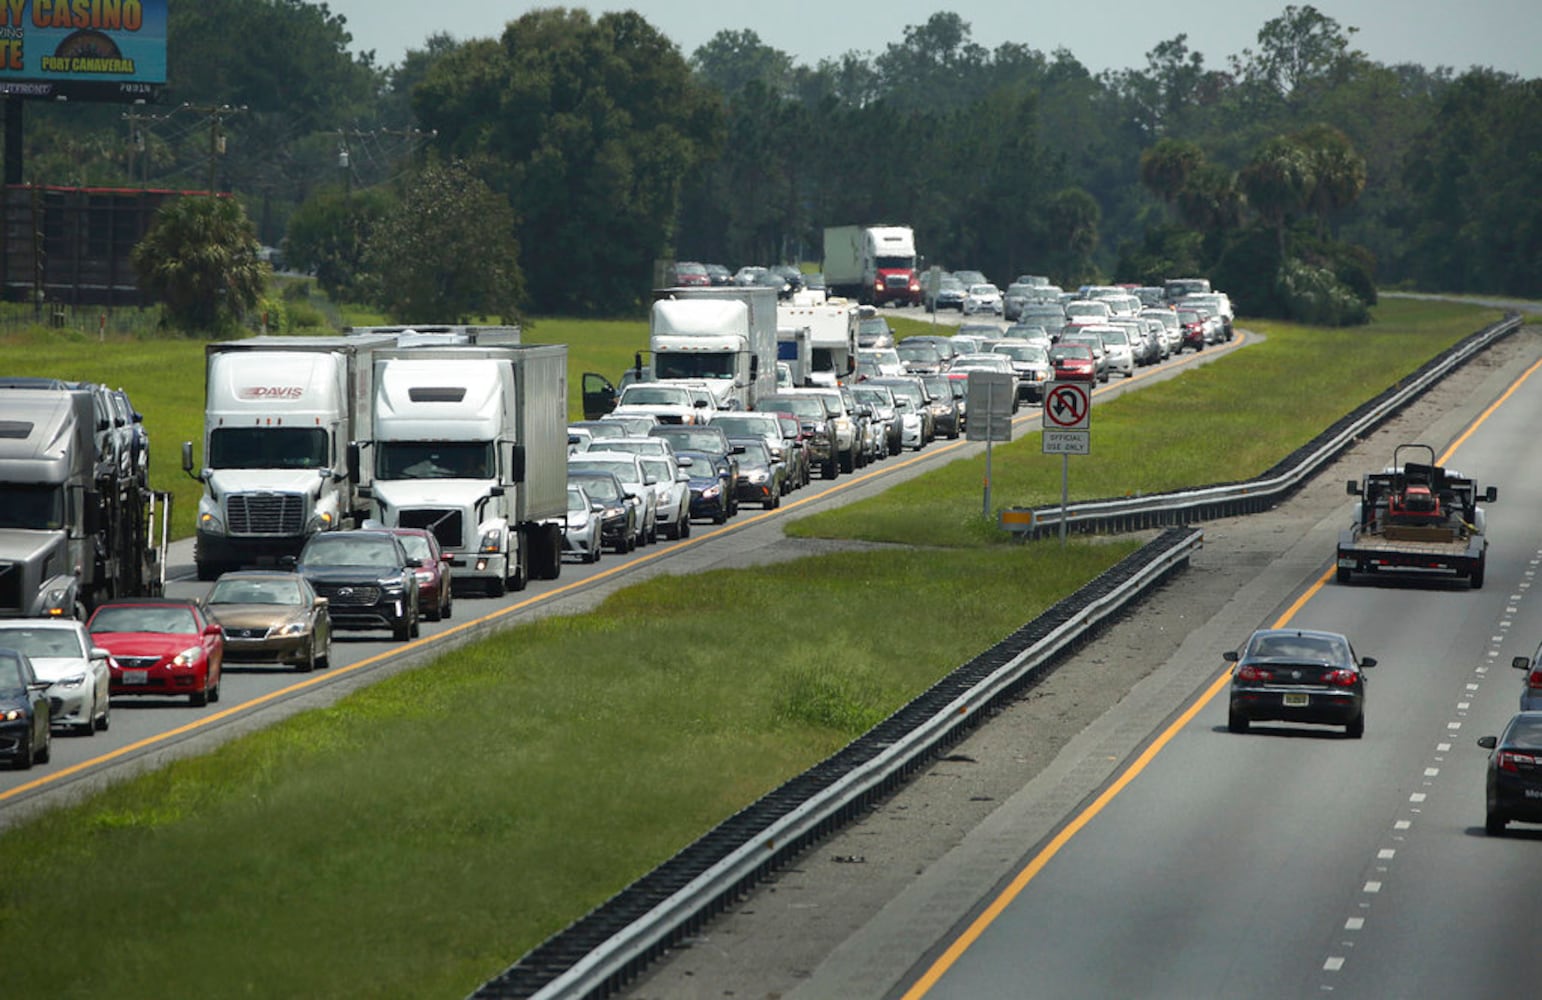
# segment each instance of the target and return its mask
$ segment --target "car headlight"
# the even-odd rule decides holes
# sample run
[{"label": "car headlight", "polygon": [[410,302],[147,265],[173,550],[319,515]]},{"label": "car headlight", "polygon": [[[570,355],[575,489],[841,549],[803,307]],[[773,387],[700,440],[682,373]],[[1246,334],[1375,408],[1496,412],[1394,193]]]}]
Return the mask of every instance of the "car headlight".
[{"label": "car headlight", "polygon": [[626,515],[626,511],[624,507],[620,506],[614,506],[604,508],[603,516],[607,519],[612,519],[621,518]]},{"label": "car headlight", "polygon": [[170,665],[174,667],[188,668],[194,666],[204,654],[201,646],[195,646],[183,650],[174,657]]},{"label": "car headlight", "polygon": [[301,635],[307,631],[307,624],[304,622],[291,622],[276,626],[269,631],[269,637],[285,637]]},{"label": "car headlight", "polygon": [[52,685],[63,688],[74,688],[79,687],[85,683],[87,677],[83,674],[79,674],[59,679],[54,681]]},{"label": "car headlight", "polygon": [[399,595],[403,593],[405,589],[405,584],[400,578],[382,579],[379,585],[384,592],[388,594]]},{"label": "car headlight", "polygon": [[758,485],[765,483],[768,478],[768,474],[764,471],[760,470],[755,470],[750,472],[748,478],[750,483]]},{"label": "car headlight", "polygon": [[25,713],[22,709],[0,709],[0,721],[6,722],[19,720],[25,718]]},{"label": "car headlight", "polygon": [[702,491],[702,497],[705,499],[715,499],[721,495],[722,488],[721,484],[716,484],[706,487]]}]

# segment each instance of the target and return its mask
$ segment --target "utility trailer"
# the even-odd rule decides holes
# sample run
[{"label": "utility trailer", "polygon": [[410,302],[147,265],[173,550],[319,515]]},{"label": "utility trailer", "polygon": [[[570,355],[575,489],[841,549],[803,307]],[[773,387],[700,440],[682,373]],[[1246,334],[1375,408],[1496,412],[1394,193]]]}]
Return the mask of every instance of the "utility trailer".
[{"label": "utility trailer", "polygon": [[1483,586],[1486,563],[1485,513],[1479,504],[1497,501],[1497,487],[1489,486],[1480,493],[1476,480],[1436,464],[1432,446],[1406,443],[1395,450],[1393,465],[1378,473],[1369,473],[1360,481],[1349,480],[1346,492],[1361,499],[1354,522],[1341,534],[1337,550],[1337,582],[1349,584],[1356,573],[1371,574],[1387,570],[1425,571],[1467,577],[1474,590]]}]

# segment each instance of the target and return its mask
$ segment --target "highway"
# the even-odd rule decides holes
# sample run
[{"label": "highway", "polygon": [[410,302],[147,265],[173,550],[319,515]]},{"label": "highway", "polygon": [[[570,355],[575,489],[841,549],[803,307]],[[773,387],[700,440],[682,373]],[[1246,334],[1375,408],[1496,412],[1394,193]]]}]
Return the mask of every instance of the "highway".
[{"label": "highway", "polygon": [[[1529,374],[1542,350],[1533,332],[1498,358],[1460,375],[1461,390],[1437,394],[1361,444],[1353,457],[1277,511],[1215,525],[1190,570],[1148,603],[852,827],[819,844],[627,989],[632,1000],[725,996],[816,998],[1257,997],[1505,997],[1532,994],[1527,931],[1542,908],[1533,877],[1542,827],[1515,825],[1503,840],[1483,835],[1483,752],[1476,737],[1497,732],[1515,710],[1523,676],[1507,665],[1542,641],[1542,611],[1531,592],[1542,557],[1542,530],[1531,515],[1539,486],[1534,428],[1542,408],[1542,374]],[[1489,510],[1490,570],[1485,589],[1426,579],[1331,583],[1333,545],[1351,510],[1343,480],[1384,464],[1400,440],[1455,444],[1449,463],[1501,492]],[[1342,630],[1379,665],[1371,670],[1365,739],[1347,740],[1340,730],[1260,724],[1248,736],[1227,733],[1224,653],[1255,629],[1279,623]]]},{"label": "highway", "polygon": [[[985,445],[939,439],[920,452],[904,452],[832,481],[819,480],[784,499],[775,512],[744,508],[723,527],[696,520],[690,539],[661,542],[622,557],[608,552],[592,567],[566,561],[558,581],[533,581],[525,591],[495,599],[457,596],[451,621],[422,623],[422,637],[403,645],[390,641],[384,631],[335,633],[331,669],[310,674],[261,665],[229,664],[224,671],[220,702],[195,709],[184,698],[114,697],[109,731],[87,737],[55,732],[51,762],[29,771],[0,770],[0,828],[65,799],[162,763],[171,756],[196,753],[301,710],[328,705],[363,684],[425,662],[461,643],[540,615],[570,613],[590,608],[615,588],[654,572],[693,572],[703,567],[743,562],[747,548],[780,547],[783,521],[879,491],[899,480],[982,451]],[[1190,366],[1209,362],[1243,346],[1248,338],[1240,334],[1237,340],[1142,370],[1132,379],[1116,379],[1096,390],[1095,398],[1106,398]],[[209,586],[195,581],[190,539],[174,544],[168,563],[167,595],[201,597]],[[1038,430],[1042,416],[1037,408],[1024,406],[1014,423],[1014,436]]]}]

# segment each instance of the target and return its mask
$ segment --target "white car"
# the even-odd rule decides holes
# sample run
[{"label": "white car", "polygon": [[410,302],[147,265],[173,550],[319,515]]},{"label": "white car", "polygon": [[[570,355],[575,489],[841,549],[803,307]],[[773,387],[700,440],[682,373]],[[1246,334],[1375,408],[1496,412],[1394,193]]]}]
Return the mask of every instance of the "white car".
[{"label": "white car", "polygon": [[692,459],[686,458],[678,460],[671,454],[645,454],[639,456],[646,473],[654,480],[652,487],[655,493],[656,517],[659,530],[669,539],[682,539],[690,535],[690,477],[681,464],[689,465]]},{"label": "white car", "polygon": [[963,312],[968,315],[988,312],[1002,316],[1004,309],[1002,294],[995,285],[988,283],[977,283],[969,286],[963,302]]},{"label": "white car", "polygon": [[651,476],[647,474],[638,455],[629,452],[600,450],[601,446],[568,458],[571,471],[589,469],[614,473],[626,492],[637,497],[641,505],[641,517],[638,535],[638,545],[650,544],[658,541],[657,505]]},{"label": "white car", "polygon": [[569,484],[567,488],[567,513],[564,525],[563,553],[575,555],[583,563],[593,563],[600,560],[603,549],[601,536],[602,522],[599,511],[604,506],[595,502],[581,485]]},{"label": "white car", "polygon": [[1082,328],[1086,332],[1094,333],[1101,337],[1105,350],[1108,354],[1110,374],[1117,373],[1127,378],[1133,377],[1136,368],[1135,349],[1126,330],[1119,327],[1107,325],[1090,325]]},{"label": "white car", "polygon": [[69,727],[85,735],[108,729],[110,720],[110,653],[95,644],[83,623],[73,619],[18,619],[0,621],[0,647],[14,648],[31,659],[38,680],[50,682],[46,693],[52,707],[51,722],[54,727]]}]

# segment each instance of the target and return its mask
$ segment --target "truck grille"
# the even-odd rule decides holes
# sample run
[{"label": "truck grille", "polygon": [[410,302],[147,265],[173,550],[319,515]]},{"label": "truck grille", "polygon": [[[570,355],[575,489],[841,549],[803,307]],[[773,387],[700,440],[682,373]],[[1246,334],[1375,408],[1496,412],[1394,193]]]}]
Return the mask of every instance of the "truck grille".
[{"label": "truck grille", "polygon": [[27,610],[22,605],[22,590],[24,563],[5,562],[0,564],[0,611],[8,613],[23,613]]},{"label": "truck grille", "polygon": [[328,599],[329,606],[339,608],[372,606],[379,602],[380,588],[372,586],[346,585],[316,585],[317,594]]},{"label": "truck grille", "polygon": [[471,548],[464,540],[464,519],[462,511],[455,509],[420,508],[400,510],[397,523],[402,527],[423,528],[432,532],[443,549],[465,550]]},{"label": "truck grille", "polygon": [[285,493],[230,494],[226,499],[227,525],[232,535],[299,535],[303,532],[305,513],[305,498],[303,494]]},{"label": "truck grille", "polygon": [[909,286],[909,280],[908,276],[902,275],[889,275],[885,277],[885,287],[889,289],[908,290]]}]

